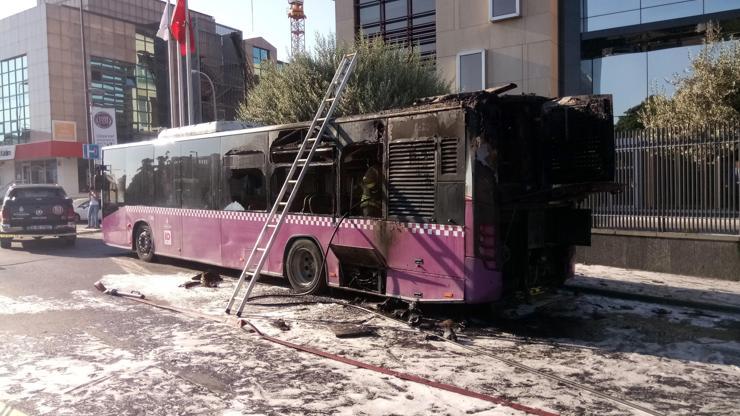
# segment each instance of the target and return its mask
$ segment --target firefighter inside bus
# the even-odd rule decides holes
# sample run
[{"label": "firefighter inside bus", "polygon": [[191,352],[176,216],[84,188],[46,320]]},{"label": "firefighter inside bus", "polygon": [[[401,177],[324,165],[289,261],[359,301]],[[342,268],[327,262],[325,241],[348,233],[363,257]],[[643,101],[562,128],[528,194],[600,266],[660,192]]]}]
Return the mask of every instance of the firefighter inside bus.
[{"label": "firefighter inside bus", "polygon": [[379,143],[361,144],[348,146],[342,159],[342,213],[349,211],[351,216],[360,216],[370,218],[378,218],[382,216],[382,176],[381,147]]}]

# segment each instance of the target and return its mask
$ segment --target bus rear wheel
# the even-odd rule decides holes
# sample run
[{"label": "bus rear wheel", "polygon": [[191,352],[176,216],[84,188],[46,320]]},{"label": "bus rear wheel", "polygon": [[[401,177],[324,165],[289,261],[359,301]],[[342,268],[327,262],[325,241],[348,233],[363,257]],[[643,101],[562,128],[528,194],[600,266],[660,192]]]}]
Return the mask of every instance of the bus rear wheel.
[{"label": "bus rear wheel", "polygon": [[323,263],[323,256],[319,248],[312,241],[305,239],[301,239],[295,241],[291,246],[286,257],[285,264],[285,273],[289,281],[292,288],[297,292],[303,294],[316,294],[321,292],[326,288],[325,269],[321,271]]},{"label": "bus rear wheel", "polygon": [[0,248],[5,249],[10,249],[12,244],[12,239],[0,239]]},{"label": "bus rear wheel", "polygon": [[145,262],[152,262],[154,259],[154,246],[151,229],[149,225],[144,224],[138,227],[135,236],[135,247],[138,258]]}]

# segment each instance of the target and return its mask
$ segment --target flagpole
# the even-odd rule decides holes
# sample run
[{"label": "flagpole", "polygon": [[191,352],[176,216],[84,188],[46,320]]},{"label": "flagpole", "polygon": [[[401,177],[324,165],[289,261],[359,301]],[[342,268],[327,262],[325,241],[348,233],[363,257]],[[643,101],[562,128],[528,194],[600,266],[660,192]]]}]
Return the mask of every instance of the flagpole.
[{"label": "flagpole", "polygon": [[192,72],[191,45],[191,39],[192,23],[190,17],[188,1],[184,0],[186,16],[185,23],[186,63],[186,78],[188,115],[188,125],[192,125],[194,121],[194,117],[193,113],[194,107],[194,98],[193,93]]},{"label": "flagpole", "polygon": [[179,50],[179,44],[176,47],[177,64],[178,96],[178,100],[179,118],[178,127],[186,126],[186,116],[185,111],[186,111],[184,87],[183,68],[182,57]]},{"label": "flagpole", "polygon": [[[175,87],[175,69],[173,55],[173,41],[171,33],[171,25],[172,17],[171,0],[167,0],[167,26],[168,34],[167,38],[168,54],[168,76],[170,100],[170,127],[178,127],[178,117],[177,113],[178,109],[176,104],[177,98]],[[174,48],[175,55],[177,53],[176,47]]]}]

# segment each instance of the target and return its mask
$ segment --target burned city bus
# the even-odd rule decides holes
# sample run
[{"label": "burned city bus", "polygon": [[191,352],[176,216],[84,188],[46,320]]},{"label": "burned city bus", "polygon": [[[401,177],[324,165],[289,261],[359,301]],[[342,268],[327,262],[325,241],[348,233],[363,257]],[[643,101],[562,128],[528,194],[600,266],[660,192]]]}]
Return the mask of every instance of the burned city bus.
[{"label": "burned city bus", "polygon": [[[489,303],[537,288],[558,287],[571,275],[574,246],[590,244],[590,212],[577,206],[590,193],[609,189],[613,176],[613,132],[611,98],[607,96],[569,97],[555,100],[536,96],[499,95],[507,88],[426,99],[409,108],[337,119],[321,144],[272,247],[263,273],[286,277],[298,292],[318,292],[326,286],[422,302]],[[104,239],[109,245],[134,249],[144,261],[156,255],[182,258],[241,270],[309,127],[307,123],[247,129],[188,134],[166,134],[153,141],[105,148],[104,153],[109,189],[104,190]]]}]

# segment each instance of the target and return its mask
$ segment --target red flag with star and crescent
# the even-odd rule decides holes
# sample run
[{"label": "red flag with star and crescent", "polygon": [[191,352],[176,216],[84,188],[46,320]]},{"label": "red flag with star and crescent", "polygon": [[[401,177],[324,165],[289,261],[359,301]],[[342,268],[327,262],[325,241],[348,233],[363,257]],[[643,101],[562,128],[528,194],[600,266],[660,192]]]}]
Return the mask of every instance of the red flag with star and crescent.
[{"label": "red flag with star and crescent", "polygon": [[[187,13],[185,0],[177,0],[177,2],[171,22],[171,30],[173,38],[177,41],[180,47],[180,51],[183,56],[187,55],[186,36],[186,22],[189,17],[189,13]],[[196,53],[195,39],[192,28],[192,21],[187,21],[190,28],[190,53]]]}]

